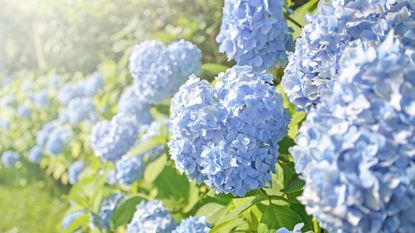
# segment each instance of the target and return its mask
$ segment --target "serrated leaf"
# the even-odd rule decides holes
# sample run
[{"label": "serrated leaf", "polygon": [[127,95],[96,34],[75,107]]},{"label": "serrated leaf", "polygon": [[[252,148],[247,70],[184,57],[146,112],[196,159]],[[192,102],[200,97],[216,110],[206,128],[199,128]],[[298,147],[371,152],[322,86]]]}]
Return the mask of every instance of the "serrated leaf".
[{"label": "serrated leaf", "polygon": [[126,224],[130,222],[133,216],[136,209],[136,205],[140,203],[143,199],[143,198],[138,196],[134,196],[127,199],[120,204],[115,210],[112,217],[111,221],[114,228],[116,228],[122,225]]},{"label": "serrated leaf", "polygon": [[286,206],[277,205],[273,204],[270,204],[264,213],[259,224],[258,229],[258,233],[275,233],[278,228],[282,227],[286,227],[289,229],[293,229],[296,224],[303,221],[300,215],[290,208]]},{"label": "serrated leaf", "polygon": [[150,184],[154,182],[163,170],[165,167],[167,163],[167,156],[164,154],[163,154],[153,161],[149,163],[146,167],[144,175],[144,180],[148,183]]}]

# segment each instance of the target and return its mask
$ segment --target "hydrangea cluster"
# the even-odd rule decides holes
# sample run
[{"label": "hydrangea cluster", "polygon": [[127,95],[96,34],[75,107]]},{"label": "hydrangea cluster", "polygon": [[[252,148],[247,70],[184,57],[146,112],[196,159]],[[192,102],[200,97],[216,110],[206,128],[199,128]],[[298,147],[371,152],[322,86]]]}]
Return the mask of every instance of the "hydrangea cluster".
[{"label": "hydrangea cluster", "polygon": [[22,105],[18,107],[17,112],[18,116],[25,118],[27,118],[31,116],[31,112],[30,109],[23,105]]},{"label": "hydrangea cluster", "polygon": [[189,217],[189,218],[182,220],[180,224],[177,227],[172,233],[209,233],[211,228],[210,227],[210,226],[206,221],[205,217]]},{"label": "hydrangea cluster", "polygon": [[68,169],[69,183],[73,185],[77,183],[78,182],[78,178],[80,174],[84,169],[85,166],[84,161],[80,160],[73,162]]},{"label": "hydrangea cluster", "polygon": [[149,113],[151,106],[151,105],[147,103],[140,97],[135,93],[135,90],[134,86],[131,86],[126,89],[121,96],[118,102],[118,112],[129,114],[136,116],[137,122],[143,124],[148,124],[150,123],[152,119],[150,114]]},{"label": "hydrangea cluster", "polygon": [[16,163],[20,160],[20,156],[16,153],[12,151],[6,151],[2,154],[1,159],[2,162],[4,167],[8,168],[16,166]]},{"label": "hydrangea cluster", "polygon": [[90,137],[93,149],[98,156],[105,161],[115,161],[121,158],[122,155],[129,151],[129,150],[134,144],[139,134],[139,130],[137,122],[135,116],[125,114],[121,113],[117,113],[110,121],[102,121],[97,123],[93,128]]},{"label": "hydrangea cluster", "polygon": [[48,137],[47,141],[45,145],[45,150],[48,154],[53,155],[57,155],[62,152],[62,151],[68,144],[73,135],[73,132],[67,129],[60,127],[55,127],[50,133]]},{"label": "hydrangea cluster", "polygon": [[117,182],[124,185],[130,185],[144,175],[144,164],[142,156],[134,156],[124,155],[116,164],[116,172],[115,177]]},{"label": "hydrangea cluster", "polygon": [[31,98],[35,105],[42,107],[49,105],[50,101],[49,100],[48,94],[46,90],[42,90],[34,94]]},{"label": "hydrangea cluster", "polygon": [[415,212],[415,101],[415,55],[415,51],[401,46],[399,40],[393,40],[394,35],[390,34],[382,44],[378,45],[358,41],[346,48],[340,61],[340,74],[333,87],[333,93],[323,96],[320,104],[315,111],[311,111],[303,125],[296,140],[297,145],[290,150],[296,164],[296,171],[301,173],[306,182],[302,201],[306,206],[307,211],[319,220],[322,226],[330,232],[412,232],[415,221],[413,217]]},{"label": "hydrangea cluster", "polygon": [[42,147],[38,145],[36,145],[32,147],[29,153],[28,159],[35,164],[40,164],[43,158],[43,154]]},{"label": "hydrangea cluster", "polygon": [[[302,233],[301,229],[303,228],[304,224],[305,223],[298,223],[298,225],[297,223],[292,231],[291,231],[284,227],[280,228],[275,232],[277,233]],[[309,231],[309,233],[312,233],[312,231]]]},{"label": "hydrangea cluster", "polygon": [[48,138],[50,134],[58,125],[58,121],[54,120],[44,124],[41,129],[37,132],[36,139],[36,144],[43,147],[44,146],[46,145]]},{"label": "hydrangea cluster", "polygon": [[161,42],[153,41],[147,41],[135,46],[129,61],[129,69],[131,74],[135,81],[135,91],[138,97],[144,101],[150,103],[155,103],[173,95],[183,83],[187,80],[189,75],[194,74],[198,74],[201,70],[201,53],[199,49],[190,42],[183,41],[175,42],[166,48]]},{"label": "hydrangea cluster", "polygon": [[319,104],[322,95],[326,92],[331,92],[333,83],[339,72],[339,61],[344,49],[349,43],[357,40],[368,41],[381,41],[385,38],[389,31],[394,30],[397,37],[401,38],[405,44],[415,47],[415,12],[415,5],[413,1],[403,0],[382,1],[362,0],[336,0],[331,2],[321,1],[317,13],[312,17],[308,17],[308,24],[304,27],[300,38],[297,40],[294,53],[290,54],[289,59],[289,63],[285,70],[282,84],[291,102],[295,105],[298,110],[307,111]]},{"label": "hydrangea cluster", "polygon": [[275,172],[275,167],[278,151],[278,142],[286,135],[289,118],[288,112],[284,109],[282,97],[276,93],[272,84],[272,76],[264,73],[255,72],[251,66],[236,66],[219,75],[216,81],[216,85],[213,89],[207,81],[198,79],[194,76],[182,86],[171,102],[171,124],[172,138],[169,144],[172,159],[174,160],[179,171],[187,173],[190,179],[205,183],[218,192],[242,196],[251,190],[263,187],[271,181],[271,172]]},{"label": "hydrangea cluster", "polygon": [[286,51],[292,49],[293,45],[293,40],[283,14],[284,0],[266,0],[262,1],[242,0],[225,0],[222,23],[219,35],[217,37],[217,42],[220,43],[219,51],[226,53],[229,59],[235,59],[238,65],[249,65],[260,71],[265,70],[270,70],[274,65],[283,66],[287,63],[287,56]]},{"label": "hydrangea cluster", "polygon": [[114,211],[121,202],[124,197],[125,196],[121,193],[113,193],[106,197],[102,202],[99,209],[98,214],[100,225],[104,226],[103,227],[108,229],[110,225],[111,219]]},{"label": "hydrangea cluster", "polygon": [[8,120],[0,118],[0,128],[2,128],[4,130],[8,130],[10,127],[10,122]]},{"label": "hydrangea cluster", "polygon": [[127,226],[126,233],[171,233],[175,228],[177,224],[176,223],[169,212],[163,205],[162,203],[156,200],[151,201],[147,202],[142,201],[141,203],[136,206],[136,210],[133,217],[131,221]]},{"label": "hydrangea cluster", "polygon": [[74,83],[69,83],[63,86],[63,88],[59,91],[58,98],[61,104],[66,105],[68,105],[70,101],[76,98],[89,97],[95,96],[98,91],[102,88],[103,84],[103,80],[100,74],[96,72],[88,79]]},{"label": "hydrangea cluster", "polygon": [[92,99],[87,97],[83,97],[85,98],[76,98],[70,101],[68,104],[67,108],[65,110],[61,112],[59,118],[61,122],[66,122],[74,126],[75,126],[79,125],[82,121],[87,120],[91,122],[93,122],[97,120],[96,109]]}]

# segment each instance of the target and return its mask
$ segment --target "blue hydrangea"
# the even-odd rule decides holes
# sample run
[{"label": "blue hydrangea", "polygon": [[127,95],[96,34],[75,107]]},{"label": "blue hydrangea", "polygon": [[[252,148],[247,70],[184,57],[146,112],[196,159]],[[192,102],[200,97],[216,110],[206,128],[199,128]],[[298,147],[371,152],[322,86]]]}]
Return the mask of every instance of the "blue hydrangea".
[{"label": "blue hydrangea", "polygon": [[131,221],[127,226],[126,233],[170,233],[176,228],[176,223],[169,212],[163,205],[162,203],[156,200],[153,200],[148,202],[143,201],[136,206],[136,210],[133,217]]},{"label": "blue hydrangea", "polygon": [[79,210],[79,211],[72,212],[72,213],[66,216],[63,220],[62,225],[62,229],[64,230],[70,226],[74,221],[80,217],[85,214],[84,211]]},{"label": "blue hydrangea", "polygon": [[78,126],[82,121],[87,120],[91,122],[95,122],[96,121],[98,117],[96,113],[96,109],[95,105],[93,101],[90,97],[85,97],[83,98],[76,98],[71,100],[68,104],[67,108],[61,112],[59,118],[61,122],[66,122],[72,125],[73,126]]},{"label": "blue hydrangea", "polygon": [[134,86],[131,86],[126,89],[121,96],[118,102],[118,112],[129,114],[136,116],[137,122],[142,124],[146,124],[150,123],[152,119],[149,110],[150,112],[151,105],[147,103],[135,93],[135,89]]},{"label": "blue hydrangea", "polygon": [[67,83],[67,84],[63,86],[59,92],[58,97],[59,102],[63,105],[67,105],[72,100],[76,98],[89,97],[95,96],[98,91],[102,88],[103,84],[103,80],[100,74],[98,73],[93,73],[90,78],[74,83]]},{"label": "blue hydrangea", "polygon": [[45,151],[49,154],[55,156],[62,152],[66,147],[69,143],[73,135],[73,132],[67,129],[60,127],[55,127],[50,133],[48,137],[47,141],[45,145]]},{"label": "blue hydrangea", "polygon": [[43,154],[42,147],[38,145],[36,145],[32,147],[29,153],[28,160],[36,164],[40,164],[43,158]]},{"label": "blue hydrangea", "polygon": [[[184,40],[180,40],[172,43],[167,47],[171,60],[176,68],[177,75],[184,78],[186,80],[191,74],[199,75],[201,71],[201,61],[202,55],[200,50],[192,43]],[[171,80],[173,86],[177,87],[176,91],[184,82],[182,78],[178,78],[180,79]]]},{"label": "blue hydrangea", "polygon": [[4,130],[8,130],[10,127],[10,122],[8,120],[0,118],[0,127]]},{"label": "blue hydrangea", "polygon": [[85,97],[84,85],[81,84],[83,83],[67,83],[69,84],[65,84],[60,90],[58,94],[58,98],[59,102],[63,105],[67,105],[70,101],[76,98],[80,98]]},{"label": "blue hydrangea", "polygon": [[182,220],[180,224],[178,226],[172,233],[209,233],[211,228],[210,229],[210,224],[206,222],[206,218],[204,217],[189,217],[189,218]]},{"label": "blue hydrangea", "polygon": [[85,166],[84,161],[80,160],[76,160],[78,161],[73,162],[68,169],[69,183],[73,185],[77,183],[78,182],[78,178],[80,174],[84,169]]},{"label": "blue hydrangea", "polygon": [[115,161],[121,158],[122,155],[129,151],[134,144],[137,138],[139,133],[139,128],[135,116],[119,113],[112,118],[111,121],[103,121],[99,122],[93,127],[92,132],[90,137],[93,149],[98,156],[105,161]]},{"label": "blue hydrangea", "polygon": [[116,173],[115,177],[118,183],[125,185],[130,185],[137,180],[141,178],[144,174],[144,164],[142,156],[132,156],[126,155],[116,163]]},{"label": "blue hydrangea", "polygon": [[54,89],[59,88],[61,86],[62,82],[63,81],[61,76],[56,74],[53,74],[50,78],[48,83],[49,87],[53,88]]},{"label": "blue hydrangea", "polygon": [[125,196],[121,193],[113,193],[104,198],[99,208],[98,215],[99,221],[101,228],[104,228],[109,229],[113,213],[124,197]]},{"label": "blue hydrangea", "polygon": [[18,107],[17,112],[18,116],[25,118],[27,118],[31,116],[31,112],[29,108],[23,105],[22,105]]},{"label": "blue hydrangea", "polygon": [[[292,231],[291,231],[284,227],[280,228],[275,232],[277,233],[302,233],[301,229],[303,228],[304,224],[305,223],[298,223],[298,225],[297,223]],[[312,231],[308,231],[311,233],[312,233]]]},{"label": "blue hydrangea", "polygon": [[415,16],[414,12],[415,8],[413,1],[403,0],[380,1],[364,0],[337,0],[331,2],[321,1],[317,13],[312,17],[308,17],[308,24],[304,27],[300,38],[296,40],[295,52],[289,55],[289,63],[285,70],[282,84],[291,102],[295,105],[298,110],[308,111],[320,103],[321,96],[326,92],[331,92],[333,83],[339,72],[339,59],[342,54],[344,49],[349,43],[357,40],[370,41],[381,41],[387,35],[390,30],[395,30],[397,37],[401,38],[405,44],[415,46]]},{"label": "blue hydrangea", "polygon": [[49,105],[50,101],[49,100],[48,94],[46,90],[43,90],[38,92],[33,95],[32,99],[35,104],[35,105],[43,107]]},{"label": "blue hydrangea", "polygon": [[98,72],[94,72],[90,77],[83,82],[84,88],[84,94],[87,96],[95,96],[98,92],[103,87],[104,83],[104,81],[100,73]]},{"label": "blue hydrangea", "polygon": [[50,134],[58,125],[58,121],[54,120],[44,124],[41,129],[37,132],[36,139],[36,144],[43,147],[46,145],[48,139]]},{"label": "blue hydrangea", "polygon": [[168,48],[164,46],[161,42],[155,41],[147,41],[135,46],[129,61],[129,68],[131,75],[135,81],[135,93],[144,101],[150,103],[155,103],[172,96],[187,79],[190,74],[200,72],[201,68],[200,67],[200,51],[189,42],[185,42],[183,41],[174,43]]},{"label": "blue hydrangea", "polygon": [[2,154],[1,159],[2,162],[4,167],[8,168],[16,166],[17,162],[20,160],[20,156],[16,153],[12,151],[6,151]]},{"label": "blue hydrangea", "polygon": [[320,105],[308,115],[296,140],[297,145],[290,150],[296,165],[296,171],[302,175],[306,183],[301,201],[305,204],[308,212],[318,219],[322,226],[330,232],[413,232],[415,207],[415,123],[415,94],[414,81],[415,73],[414,50],[400,46],[400,40],[393,40],[394,35],[390,35],[380,46],[358,41],[346,48],[340,61],[340,73],[333,87],[333,93],[324,95]]},{"label": "blue hydrangea", "polygon": [[287,56],[286,51],[292,49],[293,45],[292,36],[283,15],[284,0],[266,0],[262,1],[256,0],[225,0],[225,5],[223,11],[223,17],[220,32],[216,40],[220,44],[219,51],[226,53],[229,59],[234,59],[238,65],[249,65],[260,71],[265,70],[269,70],[276,65],[284,67],[287,62]]},{"label": "blue hydrangea", "polygon": [[236,66],[219,75],[216,81],[216,86],[212,88],[207,81],[198,79],[194,76],[182,86],[171,102],[171,127],[172,137],[169,143],[171,157],[175,162],[178,170],[187,174],[191,180],[196,179],[199,183],[203,182],[218,192],[225,193],[231,193],[237,196],[244,196],[248,191],[263,187],[271,181],[271,172],[275,172],[275,165],[278,153],[278,143],[287,133],[289,118],[288,112],[283,108],[282,96],[276,93],[272,84],[272,75],[255,72],[251,66]]}]

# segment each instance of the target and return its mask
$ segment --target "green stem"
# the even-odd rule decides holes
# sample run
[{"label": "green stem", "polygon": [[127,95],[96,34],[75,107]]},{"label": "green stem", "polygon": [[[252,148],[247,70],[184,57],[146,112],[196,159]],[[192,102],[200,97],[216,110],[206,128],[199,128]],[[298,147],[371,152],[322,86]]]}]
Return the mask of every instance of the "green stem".
[{"label": "green stem", "polygon": [[285,15],[286,19],[290,21],[295,25],[300,28],[303,28],[303,25],[298,22],[294,19],[288,14],[286,13]]},{"label": "green stem", "polygon": [[313,227],[314,233],[320,233],[321,231],[318,221],[314,218],[313,219]]}]

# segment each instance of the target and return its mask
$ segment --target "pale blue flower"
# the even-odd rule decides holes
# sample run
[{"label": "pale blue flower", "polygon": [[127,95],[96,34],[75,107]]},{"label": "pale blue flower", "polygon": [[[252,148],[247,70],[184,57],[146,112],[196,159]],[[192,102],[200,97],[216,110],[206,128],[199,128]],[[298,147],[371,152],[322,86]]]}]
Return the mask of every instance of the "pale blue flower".
[{"label": "pale blue flower", "polygon": [[204,217],[192,217],[192,216],[188,218],[181,221],[181,222],[177,227],[172,233],[209,233],[211,228],[210,229],[210,224],[206,222],[206,218]]},{"label": "pale blue flower", "polygon": [[248,65],[253,66],[256,71],[269,70],[276,65],[283,66],[287,63],[287,51],[292,49],[292,37],[283,13],[284,0],[265,0],[261,1],[255,0],[225,0],[225,5],[223,9],[223,18],[220,32],[217,38],[217,42],[220,43],[219,51],[226,53],[229,59],[235,59],[238,65]]},{"label": "pale blue flower", "polygon": [[5,151],[1,156],[1,160],[3,164],[4,167],[8,168],[16,166],[17,162],[20,160],[20,156],[16,153],[12,151]]},{"label": "pale blue flower", "polygon": [[134,182],[141,178],[144,174],[144,164],[142,156],[134,156],[124,155],[116,164],[116,172],[115,177],[117,182],[124,185],[130,185]]},{"label": "pale blue flower", "polygon": [[76,160],[78,161],[73,162],[68,169],[69,183],[73,185],[77,183],[78,182],[78,178],[80,174],[84,170],[85,166],[84,161],[80,160]]},{"label": "pale blue flower", "polygon": [[331,232],[354,232],[358,233],[375,232],[393,232],[406,233],[413,232],[415,207],[415,121],[415,91],[414,87],[415,67],[412,55],[415,51],[401,45],[400,40],[394,40],[394,35],[390,33],[386,40],[380,45],[358,41],[345,48],[340,63],[340,74],[333,86],[333,93],[322,96],[321,103],[315,110],[309,113],[296,140],[297,145],[290,150],[295,162],[296,171],[302,175],[306,183],[301,201],[305,204],[307,211],[320,221],[321,226]]},{"label": "pale blue flower", "polygon": [[140,97],[135,93],[135,89],[134,86],[129,86],[123,93],[119,99],[118,104],[118,112],[123,113],[130,114],[136,116],[137,122],[143,124],[147,124],[151,122],[152,118],[150,114],[150,111],[151,105],[147,103]]},{"label": "pale blue flower", "polygon": [[67,108],[61,112],[59,117],[61,121],[62,122],[66,122],[70,124],[75,127],[76,126],[77,126],[83,121],[87,120],[91,122],[95,122],[96,121],[98,117],[96,113],[96,109],[95,105],[90,97],[86,97],[82,98],[76,98],[71,100],[68,104]]},{"label": "pale blue flower", "polygon": [[135,116],[119,113],[112,118],[111,121],[102,121],[97,123],[93,128],[92,132],[90,136],[92,147],[97,155],[105,161],[115,161],[121,158],[122,155],[129,151],[134,144],[138,136],[139,132],[139,126],[137,123]]},{"label": "pale blue flower", "polygon": [[153,200],[148,202],[143,201],[136,206],[136,210],[133,217],[131,221],[127,226],[126,233],[170,233],[176,228],[176,223],[169,212],[163,205],[162,203],[156,200]]},{"label": "pale blue flower", "polygon": [[171,157],[175,162],[178,170],[187,174],[191,180],[195,179],[199,183],[203,182],[218,192],[225,193],[231,193],[237,196],[244,196],[248,191],[266,186],[271,180],[271,173],[275,171],[275,165],[278,153],[278,143],[287,133],[289,118],[288,112],[283,108],[282,96],[276,93],[272,84],[272,76],[267,74],[254,72],[252,67],[246,66],[236,66],[219,75],[216,81],[216,85],[212,88],[207,81],[201,81],[195,77],[191,77],[180,89],[171,102],[171,125],[172,138],[169,143]]},{"label": "pale blue flower", "polygon": [[28,159],[32,162],[39,165],[43,158],[43,154],[42,147],[38,145],[36,145],[32,147],[29,153]]},{"label": "pale blue flower", "polygon": [[115,210],[121,202],[124,197],[125,196],[121,193],[113,193],[104,198],[99,208],[98,214],[100,226],[104,228],[109,229],[112,216]]},{"label": "pale blue flower", "polygon": [[401,38],[405,44],[415,47],[415,16],[414,12],[415,6],[413,2],[405,0],[378,1],[368,0],[336,0],[331,2],[321,1],[317,13],[313,16],[307,18],[308,23],[303,29],[301,36],[297,39],[294,53],[290,54],[289,59],[289,63],[285,70],[282,84],[290,100],[298,110],[304,111],[308,111],[316,106],[320,103],[321,96],[327,92],[331,93],[333,83],[339,72],[339,61],[344,49],[349,43],[357,40],[378,42],[384,39],[390,30],[394,30],[397,37]]}]

